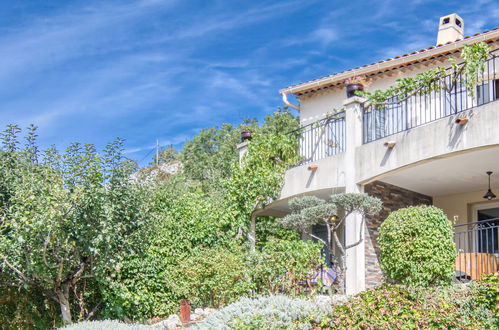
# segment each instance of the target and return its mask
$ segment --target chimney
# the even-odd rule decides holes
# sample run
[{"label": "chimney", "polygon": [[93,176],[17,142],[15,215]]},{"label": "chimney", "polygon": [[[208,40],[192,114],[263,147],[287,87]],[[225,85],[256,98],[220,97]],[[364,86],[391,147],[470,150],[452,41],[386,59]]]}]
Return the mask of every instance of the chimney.
[{"label": "chimney", "polygon": [[464,21],[461,17],[454,13],[454,14],[447,15],[440,18],[439,25],[437,40],[437,45],[444,44],[450,42],[454,42],[454,41],[463,39],[464,35]]}]

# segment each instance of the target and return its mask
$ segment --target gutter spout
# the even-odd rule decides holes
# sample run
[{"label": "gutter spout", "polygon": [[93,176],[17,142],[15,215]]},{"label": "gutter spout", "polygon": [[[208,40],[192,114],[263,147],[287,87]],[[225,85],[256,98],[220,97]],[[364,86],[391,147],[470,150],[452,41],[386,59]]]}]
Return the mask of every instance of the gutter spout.
[{"label": "gutter spout", "polygon": [[285,105],[292,108],[298,110],[296,111],[300,111],[300,106],[298,106],[289,102],[287,98],[287,94],[285,92],[281,92],[282,98],[283,101]]}]

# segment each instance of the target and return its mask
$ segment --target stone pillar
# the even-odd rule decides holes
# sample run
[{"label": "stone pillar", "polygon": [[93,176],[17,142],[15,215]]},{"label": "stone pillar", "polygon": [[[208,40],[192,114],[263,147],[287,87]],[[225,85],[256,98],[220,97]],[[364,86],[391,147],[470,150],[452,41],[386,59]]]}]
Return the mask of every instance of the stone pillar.
[{"label": "stone pillar", "polygon": [[[343,104],[345,108],[346,142],[345,159],[345,192],[350,193],[358,193],[363,192],[363,188],[356,183],[356,148],[362,145],[362,138],[363,134],[362,125],[362,120],[363,110],[362,103],[366,100],[360,97],[355,96],[345,100]],[[359,244],[347,250],[346,251],[346,261],[345,288],[347,294],[355,294],[365,289],[365,249],[364,240]],[[361,230],[362,216],[358,214],[352,214],[346,218],[345,225],[345,245],[353,244],[359,240]],[[363,238],[365,235],[365,231],[363,227],[362,232]]]},{"label": "stone pillar", "polygon": [[239,163],[241,166],[242,159],[244,156],[248,151],[248,141],[245,141],[237,145],[237,148],[239,152]]}]

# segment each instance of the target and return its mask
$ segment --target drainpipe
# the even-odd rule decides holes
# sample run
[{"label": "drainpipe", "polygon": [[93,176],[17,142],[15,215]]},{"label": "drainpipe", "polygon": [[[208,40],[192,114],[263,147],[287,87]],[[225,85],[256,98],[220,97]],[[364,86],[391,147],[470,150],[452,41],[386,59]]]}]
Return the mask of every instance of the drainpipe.
[{"label": "drainpipe", "polygon": [[299,111],[300,111],[300,106],[298,106],[289,102],[287,98],[287,94],[285,92],[281,92],[282,98],[283,101],[286,106],[293,108]]}]

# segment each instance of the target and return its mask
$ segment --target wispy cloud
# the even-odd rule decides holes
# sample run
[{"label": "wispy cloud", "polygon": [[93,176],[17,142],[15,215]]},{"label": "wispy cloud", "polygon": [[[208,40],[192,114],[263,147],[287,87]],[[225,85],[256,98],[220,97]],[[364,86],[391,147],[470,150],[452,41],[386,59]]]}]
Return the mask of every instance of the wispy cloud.
[{"label": "wispy cloud", "polygon": [[[43,144],[64,144],[73,140],[103,144],[117,136],[126,137],[129,155],[141,158],[159,139],[161,144],[179,145],[196,133],[197,128],[219,125],[224,122],[236,123],[246,117],[263,117],[281,103],[277,90],[283,87],[416,49],[428,46],[436,36],[436,16],[451,12],[450,8],[461,9],[468,31],[490,27],[489,21],[499,19],[499,10],[495,1],[481,1],[469,4],[455,1],[445,6],[433,1],[401,2],[347,2],[338,7],[336,2],[312,1],[256,0],[252,2],[217,1],[133,0],[86,1],[69,0],[62,5],[54,5],[46,10],[36,2],[26,1],[23,8],[27,13],[24,19],[17,19],[18,7],[5,5],[4,16],[17,18],[0,20],[0,112],[4,122],[39,125]],[[477,3],[487,10],[478,9]]]}]

